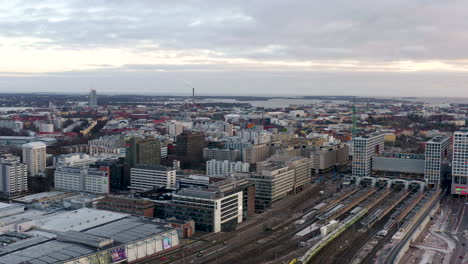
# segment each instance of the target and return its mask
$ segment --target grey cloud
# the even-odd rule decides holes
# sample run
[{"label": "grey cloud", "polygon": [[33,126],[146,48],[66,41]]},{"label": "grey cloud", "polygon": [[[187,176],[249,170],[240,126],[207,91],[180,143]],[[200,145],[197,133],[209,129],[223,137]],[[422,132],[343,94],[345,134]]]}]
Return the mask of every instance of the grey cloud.
[{"label": "grey cloud", "polygon": [[[303,0],[216,1],[212,0],[193,1],[86,1],[77,0],[60,2],[38,1],[20,1],[16,8],[23,12],[23,16],[12,19],[0,19],[3,35],[44,37],[50,39],[60,46],[77,48],[98,47],[136,47],[138,41],[144,40],[154,45],[153,49],[163,50],[167,49],[186,50],[208,49],[223,53],[228,57],[243,57],[259,59],[308,60],[333,59],[362,59],[379,61],[400,60],[459,59],[467,57],[468,38],[466,13],[468,2],[453,0],[442,1],[366,0],[311,1]],[[279,52],[263,52],[268,46],[282,46]]]}]

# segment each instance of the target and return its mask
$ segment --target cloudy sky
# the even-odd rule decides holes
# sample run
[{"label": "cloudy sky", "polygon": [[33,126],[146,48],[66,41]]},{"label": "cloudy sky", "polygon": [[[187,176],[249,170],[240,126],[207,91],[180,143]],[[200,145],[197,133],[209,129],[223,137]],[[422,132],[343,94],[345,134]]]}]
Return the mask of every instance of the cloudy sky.
[{"label": "cloudy sky", "polygon": [[468,1],[464,0],[333,0],[329,1],[303,0],[180,0],[5,0],[0,6],[0,92],[87,92],[92,87],[103,93],[190,93],[190,86],[194,86],[200,94],[312,95],[446,96],[468,97]]}]

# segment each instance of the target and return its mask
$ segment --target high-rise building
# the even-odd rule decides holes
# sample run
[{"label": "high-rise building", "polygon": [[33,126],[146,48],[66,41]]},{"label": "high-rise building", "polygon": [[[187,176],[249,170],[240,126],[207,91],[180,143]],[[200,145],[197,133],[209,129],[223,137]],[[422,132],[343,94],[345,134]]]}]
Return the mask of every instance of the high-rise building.
[{"label": "high-rise building", "polygon": [[135,137],[127,141],[126,148],[126,161],[128,166],[133,167],[140,164],[145,165],[160,165],[160,145],[159,141],[152,137],[143,138]]},{"label": "high-rise building", "polygon": [[130,175],[131,184],[129,188],[140,191],[150,190],[150,189],[163,187],[168,188],[176,188],[176,171],[169,167],[158,165],[136,165],[136,167],[131,168],[131,177]]},{"label": "high-rise building", "polygon": [[454,135],[453,156],[452,163],[452,183],[451,192],[452,194],[468,196],[468,130],[463,131],[455,132]]},{"label": "high-rise building", "polygon": [[26,192],[28,190],[27,175],[27,166],[20,162],[20,158],[11,154],[5,154],[0,156],[0,197],[6,198]]},{"label": "high-rise building", "polygon": [[23,152],[23,162],[27,165],[28,171],[28,176],[34,176],[40,172],[44,172],[46,167],[46,145],[41,142],[30,142],[22,146]]},{"label": "high-rise building", "polygon": [[176,143],[176,154],[178,158],[181,162],[183,168],[189,168],[193,166],[197,166],[200,165],[203,159],[203,149],[206,145],[204,135],[203,133],[188,132],[184,132],[177,136]]},{"label": "high-rise building", "polygon": [[450,144],[450,137],[444,136],[437,136],[426,142],[425,153],[425,159],[424,178],[429,186],[436,187],[440,184],[440,180],[442,172],[442,166],[443,160],[448,157],[448,151]]},{"label": "high-rise building", "polygon": [[89,100],[89,104],[87,104],[91,107],[96,107],[97,105],[97,94],[95,89],[93,89],[90,91]]},{"label": "high-rise building", "polygon": [[385,134],[376,132],[375,133],[353,138],[353,151],[352,172],[353,176],[358,176],[362,177],[367,176],[371,176],[372,166],[372,157],[379,154],[383,152],[384,148],[384,138]]}]

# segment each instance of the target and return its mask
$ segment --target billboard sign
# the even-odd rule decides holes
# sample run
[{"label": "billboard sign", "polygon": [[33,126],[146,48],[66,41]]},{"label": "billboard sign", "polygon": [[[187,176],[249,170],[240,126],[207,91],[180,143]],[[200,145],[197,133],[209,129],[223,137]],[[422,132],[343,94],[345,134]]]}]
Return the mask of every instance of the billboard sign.
[{"label": "billboard sign", "polygon": [[171,242],[171,238],[169,237],[163,237],[163,250],[167,249],[172,247]]},{"label": "billboard sign", "polygon": [[115,263],[123,261],[127,259],[126,254],[125,247],[121,247],[121,248],[114,249],[110,251],[110,255],[112,260],[112,263]]},{"label": "billboard sign", "polygon": [[458,194],[464,195],[468,195],[468,187],[466,186],[455,186],[455,193]]}]

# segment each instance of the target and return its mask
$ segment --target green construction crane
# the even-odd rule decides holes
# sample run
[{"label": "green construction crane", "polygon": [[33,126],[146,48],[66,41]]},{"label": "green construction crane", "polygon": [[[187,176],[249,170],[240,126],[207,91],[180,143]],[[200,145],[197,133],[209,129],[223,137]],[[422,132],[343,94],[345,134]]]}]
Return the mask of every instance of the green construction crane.
[{"label": "green construction crane", "polygon": [[353,114],[352,119],[352,138],[355,138],[357,135],[357,127],[356,110],[356,106],[355,97],[353,97],[353,105],[352,110]]}]

